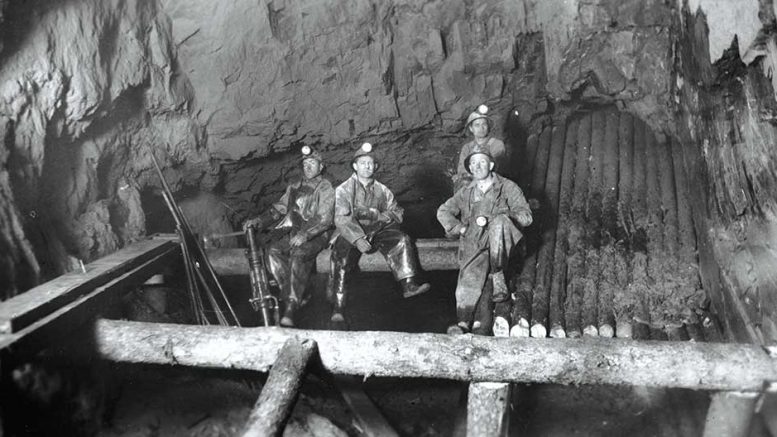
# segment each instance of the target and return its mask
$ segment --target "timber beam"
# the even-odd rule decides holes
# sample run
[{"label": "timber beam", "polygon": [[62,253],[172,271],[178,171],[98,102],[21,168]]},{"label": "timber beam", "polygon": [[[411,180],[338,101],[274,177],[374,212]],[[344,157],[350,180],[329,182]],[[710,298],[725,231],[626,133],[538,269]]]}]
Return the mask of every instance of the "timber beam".
[{"label": "timber beam", "polygon": [[145,323],[100,319],[95,324],[95,342],[97,353],[104,359],[121,362],[164,364],[214,368],[230,368],[267,372],[275,361],[284,343],[291,337],[308,338],[317,343],[323,368],[334,374],[391,377],[421,377],[483,382],[630,385],[654,387],[733,391],[761,391],[765,381],[777,381],[777,362],[759,346],[746,344],[645,341],[616,341],[592,338],[574,340],[490,337],[467,335],[456,336],[428,333],[316,331],[269,327],[247,328]]},{"label": "timber beam", "polygon": [[[458,270],[458,241],[442,239],[420,239],[415,242],[421,267],[426,271],[447,270]],[[244,249],[207,249],[206,253],[216,273],[220,275],[248,275],[248,264]],[[363,271],[379,271],[386,272],[390,271],[384,257],[378,252],[362,255],[359,261],[359,268]],[[330,269],[330,250],[326,249],[318,254],[316,261],[316,268],[319,273],[327,273]]]},{"label": "timber beam", "polygon": [[[19,301],[0,303],[0,313],[5,315],[5,326],[15,328],[12,333],[0,333],[0,351],[11,350],[15,352],[23,351],[29,353],[54,345],[65,336],[97,318],[116,304],[124,294],[167,266],[181,258],[181,250],[177,240],[170,238],[154,238],[139,242],[86,266],[87,272],[77,281],[75,274],[65,275],[44,284],[19,296]],[[47,294],[53,298],[54,302],[43,299]]]}]

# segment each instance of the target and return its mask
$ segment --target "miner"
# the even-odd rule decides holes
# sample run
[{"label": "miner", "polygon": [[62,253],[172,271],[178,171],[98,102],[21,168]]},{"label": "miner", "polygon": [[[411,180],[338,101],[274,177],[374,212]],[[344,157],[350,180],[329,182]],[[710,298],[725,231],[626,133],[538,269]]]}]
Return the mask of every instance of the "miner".
[{"label": "miner", "polygon": [[415,247],[409,237],[400,230],[404,211],[397,203],[391,190],[373,177],[378,168],[379,163],[371,143],[364,143],[355,153],[351,162],[354,174],[335,189],[335,204],[334,221],[336,228],[331,254],[331,269],[328,287],[328,294],[334,305],[331,321],[336,322],[343,322],[348,278],[358,264],[358,260],[361,254],[379,251],[385,258],[395,278],[401,284],[403,297],[408,298],[424,293],[431,288],[429,284],[418,281],[420,270]]},{"label": "miner", "polygon": [[475,320],[475,310],[487,285],[493,287],[492,298],[494,302],[506,301],[509,297],[505,280],[504,270],[514,249],[523,236],[520,228],[532,224],[531,210],[520,188],[513,182],[494,172],[495,160],[489,149],[474,148],[465,158],[463,164],[473,179],[437,209],[437,217],[448,237],[459,238],[458,260],[460,269],[455,294],[458,323],[447,330],[451,334],[488,332],[483,320]]},{"label": "miner", "polygon": [[504,142],[490,135],[493,122],[489,115],[489,108],[485,105],[481,104],[468,117],[466,123],[466,127],[472,135],[472,140],[464,144],[460,150],[456,172],[453,176],[454,193],[467,185],[473,179],[465,165],[465,159],[471,154],[474,149],[487,150],[493,158],[496,166],[496,171],[504,175],[504,173],[507,162],[506,150]]},{"label": "miner", "polygon": [[306,303],[308,281],[314,269],[317,254],[327,246],[332,227],[335,195],[332,185],[322,174],[324,163],[320,153],[305,145],[301,151],[303,178],[288,185],[282,197],[266,212],[255,218],[245,221],[243,228],[250,226],[261,229],[277,223],[276,228],[285,231],[282,238],[271,243],[265,252],[266,256],[265,264],[277,283],[280,290],[280,298],[285,307],[280,325],[294,327],[297,310]]}]

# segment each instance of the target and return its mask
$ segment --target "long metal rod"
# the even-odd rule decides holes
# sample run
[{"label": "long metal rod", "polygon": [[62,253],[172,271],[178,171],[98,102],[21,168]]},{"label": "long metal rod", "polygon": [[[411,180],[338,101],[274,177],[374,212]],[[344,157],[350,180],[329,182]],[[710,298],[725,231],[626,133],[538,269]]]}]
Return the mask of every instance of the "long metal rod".
[{"label": "long metal rod", "polygon": [[[199,271],[200,267],[204,265],[209,280],[215,285],[222,297],[233,319],[236,326],[241,326],[234,310],[220,282],[203,249],[192,233],[191,228],[186,218],[174,200],[170,188],[165,179],[160,166],[152,150],[150,154],[163,188],[163,191],[166,196],[166,202],[177,223],[183,231],[182,241],[190,237],[189,247],[194,249],[194,268]],[[208,287],[208,281],[203,280],[203,285]],[[216,307],[217,312],[221,311]]]}]

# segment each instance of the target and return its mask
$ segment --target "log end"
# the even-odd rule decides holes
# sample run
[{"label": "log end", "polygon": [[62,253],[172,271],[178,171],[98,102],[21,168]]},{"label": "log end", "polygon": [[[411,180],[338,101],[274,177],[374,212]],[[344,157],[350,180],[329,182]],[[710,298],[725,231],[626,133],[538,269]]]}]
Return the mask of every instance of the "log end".
[{"label": "log end", "polygon": [[510,337],[510,326],[508,321],[505,317],[497,316],[494,320],[493,326],[492,327],[494,337]]},{"label": "log end", "polygon": [[583,330],[583,335],[585,336],[594,337],[598,337],[599,335],[597,327],[592,325],[587,325]]},{"label": "log end", "polygon": [[616,336],[619,338],[632,338],[632,324],[628,321],[616,321]]},{"label": "log end", "polygon": [[545,326],[541,324],[536,324],[531,327],[530,331],[531,337],[538,338],[543,338],[547,337],[547,330]]},{"label": "log end", "polygon": [[524,318],[520,318],[516,324],[511,328],[510,333],[510,337],[517,337],[526,338],[530,336],[530,332],[529,325],[528,321]]},{"label": "log end", "polygon": [[566,338],[566,332],[563,327],[559,325],[556,325],[551,328],[550,335],[551,338]]},{"label": "log end", "polygon": [[615,331],[613,327],[609,324],[604,324],[599,327],[598,332],[600,337],[603,337],[610,338],[614,337]]}]

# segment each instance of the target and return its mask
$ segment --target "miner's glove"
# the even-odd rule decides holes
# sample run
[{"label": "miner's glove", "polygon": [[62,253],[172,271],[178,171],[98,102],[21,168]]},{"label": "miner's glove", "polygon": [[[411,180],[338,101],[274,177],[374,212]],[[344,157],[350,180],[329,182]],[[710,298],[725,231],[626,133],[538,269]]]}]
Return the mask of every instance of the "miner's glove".
[{"label": "miner's glove", "polygon": [[363,253],[366,253],[372,250],[372,245],[368,242],[366,238],[361,238],[357,240],[354,243],[359,251]]},{"label": "miner's glove", "polygon": [[533,220],[531,213],[523,211],[518,213],[516,217],[518,222],[521,226],[526,227],[532,224]]},{"label": "miner's glove", "polygon": [[378,220],[380,214],[378,210],[374,208],[357,208],[355,212],[355,217],[360,220],[374,220],[372,221]]},{"label": "miner's glove", "polygon": [[253,227],[254,229],[259,230],[263,228],[263,225],[262,220],[259,216],[255,218],[246,220],[243,224],[243,231],[246,231],[249,227]]}]

